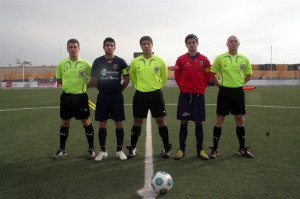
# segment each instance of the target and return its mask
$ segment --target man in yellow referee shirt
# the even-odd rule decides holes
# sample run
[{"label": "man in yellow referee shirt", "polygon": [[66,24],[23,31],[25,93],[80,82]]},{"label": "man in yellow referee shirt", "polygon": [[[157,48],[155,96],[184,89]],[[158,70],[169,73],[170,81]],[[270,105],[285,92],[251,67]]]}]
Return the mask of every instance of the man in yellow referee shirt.
[{"label": "man in yellow referee shirt", "polygon": [[141,127],[143,123],[143,119],[147,118],[148,110],[150,110],[152,115],[155,119],[158,126],[160,136],[163,142],[162,157],[166,158],[170,158],[170,151],[172,146],[169,142],[169,137],[167,125],[165,120],[166,112],[164,98],[161,89],[167,81],[168,73],[166,64],[163,59],[157,56],[152,53],[153,43],[152,38],[148,36],[143,36],[140,40],[140,44],[143,54],[133,59],[130,65],[130,76],[131,82],[136,89],[133,99],[133,113],[134,121],[133,126],[131,132],[131,145],[127,147],[129,151],[128,158],[132,158],[137,155],[137,151],[136,146],[138,139],[141,133]]},{"label": "man in yellow referee shirt", "polygon": [[66,143],[69,133],[69,127],[72,119],[74,116],[76,120],[81,120],[83,126],[85,130],[86,137],[88,142],[88,153],[87,158],[92,160],[95,156],[94,147],[94,131],[90,117],[90,111],[88,103],[88,96],[86,92],[88,87],[93,85],[87,85],[88,80],[91,78],[91,63],[79,57],[80,45],[78,39],[70,39],[67,43],[67,50],[69,54],[69,57],[62,60],[58,65],[56,71],[56,78],[58,83],[62,85],[62,93],[60,97],[60,115],[61,119],[60,134],[60,142],[59,149],[53,157],[53,159],[57,159],[67,155],[66,148]]},{"label": "man in yellow referee shirt", "polygon": [[[227,43],[228,51],[218,56],[215,60],[211,68],[212,76],[212,80],[217,87],[219,88],[217,102],[217,109],[216,111],[217,115],[215,124],[213,132],[213,145],[211,153],[209,158],[213,159],[217,158],[218,154],[218,143],[221,136],[222,125],[224,124],[225,116],[231,114],[235,116],[236,130],[236,134],[238,138],[239,142],[239,148],[237,153],[243,157],[254,158],[253,154],[249,152],[248,147],[245,146],[245,138],[244,115],[246,114],[245,103],[245,97],[243,89],[244,84],[250,80],[252,72],[251,65],[247,57],[237,52],[240,44],[239,40],[234,34],[227,39]],[[218,74],[220,78],[219,80],[217,74]]]}]

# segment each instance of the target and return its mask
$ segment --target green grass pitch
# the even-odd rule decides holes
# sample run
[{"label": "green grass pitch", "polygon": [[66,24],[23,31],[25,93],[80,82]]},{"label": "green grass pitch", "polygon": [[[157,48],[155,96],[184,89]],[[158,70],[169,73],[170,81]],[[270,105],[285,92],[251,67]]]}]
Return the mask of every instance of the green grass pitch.
[{"label": "green grass pitch", "polygon": [[[144,120],[143,131],[138,143],[139,155],[133,159],[125,161],[120,161],[115,158],[116,143],[115,132],[113,121],[109,121],[107,144],[109,157],[101,162],[90,161],[86,159],[87,145],[81,122],[72,120],[67,147],[68,155],[58,160],[52,160],[52,156],[58,148],[59,140],[59,103],[60,89],[20,89],[10,90],[0,89],[0,198],[11,199],[56,199],[60,198],[69,199],[136,199],[141,198],[136,192],[144,186],[145,122]],[[174,181],[173,187],[169,193],[158,198],[170,199],[235,198],[249,199],[256,198],[261,199],[272,198],[300,198],[300,144],[300,86],[287,87],[259,87],[252,91],[245,91],[246,95],[247,112],[245,124],[246,130],[246,144],[255,155],[254,159],[241,158],[237,155],[238,143],[235,133],[234,121],[232,116],[226,117],[219,146],[219,159],[205,161],[196,157],[194,126],[190,121],[186,155],[182,160],[162,159],[160,155],[162,145],[156,124],[152,118],[152,131],[154,171],[163,170],[170,173]],[[168,115],[167,119],[172,147],[171,155],[174,156],[179,145],[178,140],[179,123],[176,119],[178,88],[163,88]],[[205,152],[210,153],[209,147],[212,143],[212,132],[215,116],[217,89],[213,87],[208,87],[206,95],[206,108],[207,118],[204,124],[204,142]],[[125,137],[124,146],[128,145],[130,141],[130,132],[133,120],[131,104],[134,88],[127,88],[124,92],[126,119],[124,123]],[[95,150],[99,151],[97,134],[99,125],[94,120],[94,111],[91,110],[91,116],[95,130]],[[94,88],[88,91],[91,100],[95,102],[97,93]]]}]

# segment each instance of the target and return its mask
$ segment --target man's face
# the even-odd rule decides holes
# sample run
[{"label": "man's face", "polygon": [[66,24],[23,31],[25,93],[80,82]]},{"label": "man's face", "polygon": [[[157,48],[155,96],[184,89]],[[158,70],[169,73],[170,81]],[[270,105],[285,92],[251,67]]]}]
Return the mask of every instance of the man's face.
[{"label": "man's face", "polygon": [[151,42],[147,40],[144,40],[140,45],[143,52],[144,53],[148,54],[152,53],[152,48],[153,46]]},{"label": "man's face", "polygon": [[228,38],[227,42],[227,46],[229,50],[237,50],[240,44],[238,38],[234,36],[232,36]]},{"label": "man's face", "polygon": [[67,46],[67,50],[71,58],[72,57],[78,57],[79,51],[80,51],[80,47],[79,47],[78,43],[68,43]]},{"label": "man's face", "polygon": [[113,54],[115,50],[116,49],[115,44],[114,42],[105,42],[105,44],[103,48],[105,52],[106,55],[113,55]]},{"label": "man's face", "polygon": [[198,43],[197,43],[196,39],[188,39],[186,44],[186,48],[187,47],[189,52],[196,52],[197,50]]}]

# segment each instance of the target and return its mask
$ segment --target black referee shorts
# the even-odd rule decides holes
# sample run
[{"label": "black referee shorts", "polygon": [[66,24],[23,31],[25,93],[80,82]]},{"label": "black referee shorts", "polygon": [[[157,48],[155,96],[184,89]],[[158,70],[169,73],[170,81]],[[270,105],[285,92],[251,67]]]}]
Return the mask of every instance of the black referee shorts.
[{"label": "black referee shorts", "polygon": [[166,112],[164,99],[163,94],[161,90],[159,90],[148,92],[141,92],[137,90],[134,95],[133,100],[133,117],[136,118],[147,118],[148,110],[150,110],[153,118],[161,117],[165,116],[167,114]]},{"label": "black referee shorts", "polygon": [[61,95],[60,100],[60,116],[61,118],[66,120],[75,117],[75,119],[80,120],[88,118],[90,115],[90,110],[88,104],[88,96],[86,93],[80,94],[71,94],[63,92]]},{"label": "black referee shorts", "polygon": [[216,113],[219,115],[229,115],[229,113],[233,114],[234,115],[242,114],[246,114],[245,103],[245,95],[243,89],[243,87],[233,88],[224,87],[220,87],[218,94],[217,103],[217,108]]}]

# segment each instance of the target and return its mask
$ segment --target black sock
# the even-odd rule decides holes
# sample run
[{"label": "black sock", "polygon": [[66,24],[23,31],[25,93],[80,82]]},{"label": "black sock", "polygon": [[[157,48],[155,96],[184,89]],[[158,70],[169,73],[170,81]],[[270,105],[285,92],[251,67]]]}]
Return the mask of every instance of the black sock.
[{"label": "black sock", "polygon": [[141,133],[141,127],[139,126],[133,126],[131,132],[131,147],[136,148],[136,145],[138,140]]},{"label": "black sock", "polygon": [[88,125],[90,126],[84,126],[87,140],[88,141],[89,149],[93,149],[94,147],[94,130],[92,124]]},{"label": "black sock", "polygon": [[117,144],[117,151],[121,151],[122,149],[124,138],[124,132],[123,128],[119,129],[116,128],[116,132]]},{"label": "black sock", "polygon": [[69,127],[60,127],[60,149],[65,150],[66,142],[67,138],[68,138],[69,131]]},{"label": "black sock", "polygon": [[222,129],[223,128],[214,126],[213,135],[213,147],[214,149],[218,149],[218,145],[220,137],[221,137],[221,133]]},{"label": "black sock", "polygon": [[237,125],[236,130],[236,134],[238,138],[239,142],[240,148],[244,149],[245,147],[245,128],[243,127],[238,127]]},{"label": "black sock", "polygon": [[188,131],[187,129],[188,125],[189,124],[181,124],[180,127],[179,138],[180,148],[184,153],[186,149],[186,142]]},{"label": "black sock", "polygon": [[99,128],[98,136],[99,140],[100,147],[101,151],[104,151],[105,153],[106,149],[106,145],[107,129],[105,128]]},{"label": "black sock", "polygon": [[197,148],[197,152],[200,152],[198,151],[203,150],[203,136],[204,138],[203,129],[203,125],[201,124],[196,124],[195,130],[196,142],[197,142],[196,146]]},{"label": "black sock", "polygon": [[167,126],[163,127],[159,127],[159,133],[161,137],[163,142],[164,148],[168,148],[169,146],[169,137],[168,130]]}]

